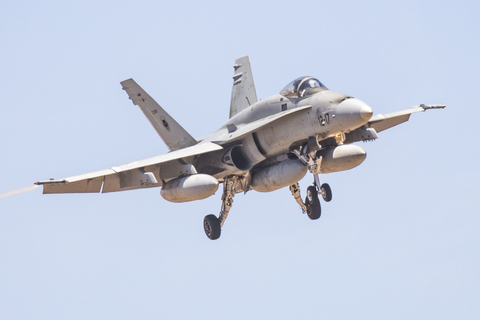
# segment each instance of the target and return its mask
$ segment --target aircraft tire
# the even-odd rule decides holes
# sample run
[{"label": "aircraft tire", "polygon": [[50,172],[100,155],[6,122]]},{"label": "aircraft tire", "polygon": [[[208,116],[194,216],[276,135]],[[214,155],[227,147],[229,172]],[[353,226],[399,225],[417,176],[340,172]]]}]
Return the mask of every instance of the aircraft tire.
[{"label": "aircraft tire", "polygon": [[305,203],[307,207],[307,213],[308,217],[312,220],[316,220],[320,218],[321,214],[321,208],[317,190],[315,186],[309,186],[307,190],[307,195],[305,201]]},{"label": "aircraft tire", "polygon": [[327,183],[323,183],[320,188],[322,192],[322,196],[324,200],[324,201],[329,202],[332,200],[332,192],[330,187]]},{"label": "aircraft tire", "polygon": [[203,226],[204,224],[204,230],[208,238],[212,240],[215,240],[219,238],[221,234],[221,230],[220,223],[218,219],[215,215],[211,214],[206,216],[205,215]]}]

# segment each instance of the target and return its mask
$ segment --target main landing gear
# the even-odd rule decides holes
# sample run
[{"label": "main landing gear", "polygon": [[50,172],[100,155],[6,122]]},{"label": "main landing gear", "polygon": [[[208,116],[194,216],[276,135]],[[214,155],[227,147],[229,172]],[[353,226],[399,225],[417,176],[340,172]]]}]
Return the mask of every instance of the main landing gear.
[{"label": "main landing gear", "polygon": [[209,239],[214,240],[218,239],[221,234],[221,230],[231,208],[233,204],[233,198],[235,194],[235,191],[238,180],[238,177],[234,176],[226,177],[223,184],[224,188],[222,196],[222,204],[220,214],[218,218],[214,214],[207,215],[204,219],[204,229],[206,234]]}]

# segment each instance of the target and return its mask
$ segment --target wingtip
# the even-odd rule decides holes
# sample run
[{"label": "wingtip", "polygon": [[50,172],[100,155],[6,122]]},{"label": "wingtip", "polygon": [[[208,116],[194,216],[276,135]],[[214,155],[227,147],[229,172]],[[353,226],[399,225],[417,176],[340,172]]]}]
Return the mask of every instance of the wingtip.
[{"label": "wingtip", "polygon": [[132,81],[134,81],[133,78],[129,78],[129,79],[124,80],[120,82],[120,83],[123,87],[124,83]]},{"label": "wingtip", "polygon": [[65,184],[67,183],[66,179],[59,180],[49,179],[51,180],[39,181],[34,183],[35,185],[39,185],[56,184]]}]

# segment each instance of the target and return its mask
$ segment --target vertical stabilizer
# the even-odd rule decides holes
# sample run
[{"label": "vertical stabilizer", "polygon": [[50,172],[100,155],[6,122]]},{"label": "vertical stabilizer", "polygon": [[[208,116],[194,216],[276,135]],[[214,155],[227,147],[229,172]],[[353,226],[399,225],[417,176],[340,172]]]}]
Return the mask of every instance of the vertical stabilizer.
[{"label": "vertical stabilizer", "polygon": [[230,114],[230,118],[243,110],[253,104],[257,102],[257,97],[254,83],[250,64],[248,55],[243,57],[235,60],[232,93],[231,99]]},{"label": "vertical stabilizer", "polygon": [[147,93],[132,79],[129,79],[121,82],[123,88],[127,93],[134,104],[138,106],[143,112],[159,135],[171,151],[185,148],[197,144],[196,140],[181,126]]}]

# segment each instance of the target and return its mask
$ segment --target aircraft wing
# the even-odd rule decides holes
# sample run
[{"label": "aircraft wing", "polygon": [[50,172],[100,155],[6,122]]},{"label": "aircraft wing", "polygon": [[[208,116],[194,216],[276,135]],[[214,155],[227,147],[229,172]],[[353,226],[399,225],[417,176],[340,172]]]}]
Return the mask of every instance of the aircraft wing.
[{"label": "aircraft wing", "polygon": [[177,164],[181,158],[185,163],[189,163],[195,156],[223,149],[224,148],[212,142],[206,142],[158,156],[124,165],[86,174],[71,177],[59,180],[49,180],[36,182],[35,184],[44,186],[43,194],[60,193],[97,193],[101,191],[102,193],[128,190],[151,187],[158,187],[162,186],[162,178],[172,178],[171,174],[172,168],[177,168],[181,167],[182,170],[188,170],[188,165]]},{"label": "aircraft wing", "polygon": [[380,114],[373,116],[367,124],[367,127],[374,128],[378,132],[385,130],[407,121],[412,113],[423,112],[430,109],[441,109],[445,108],[445,105],[425,105],[421,104],[423,105],[413,107],[409,109],[404,110],[386,114]]}]

